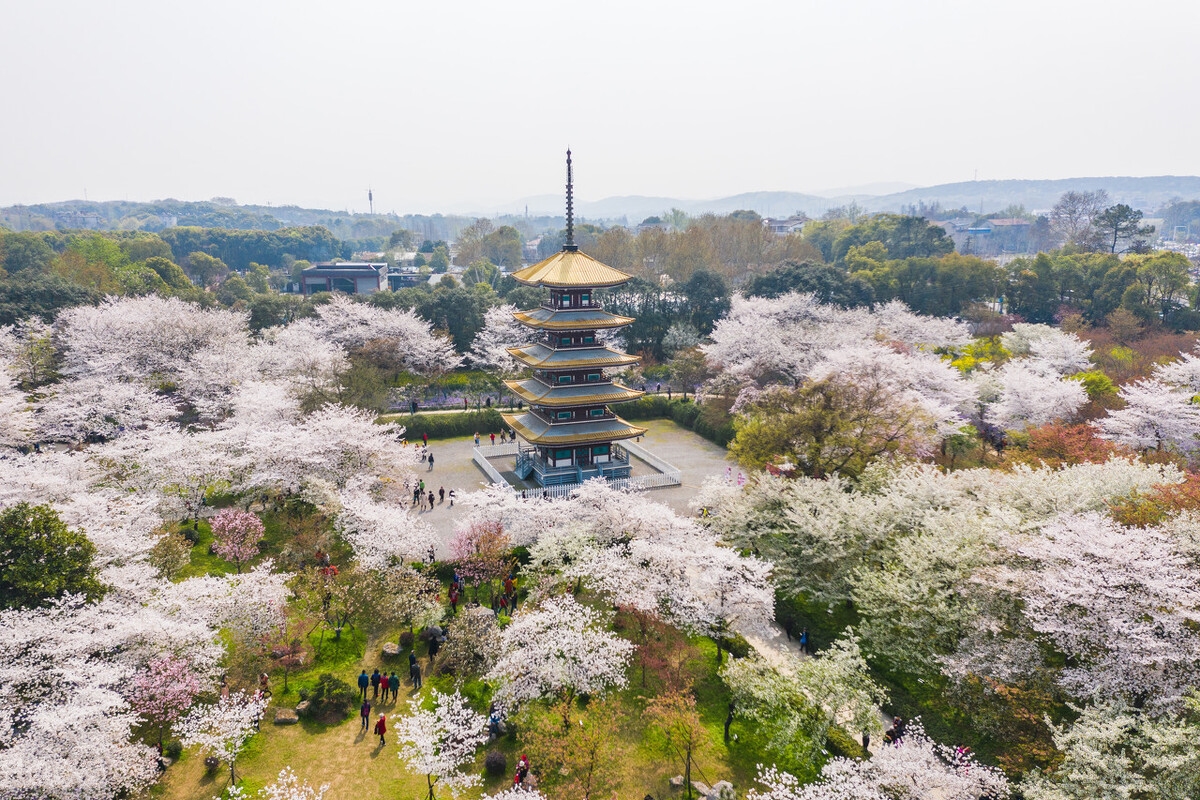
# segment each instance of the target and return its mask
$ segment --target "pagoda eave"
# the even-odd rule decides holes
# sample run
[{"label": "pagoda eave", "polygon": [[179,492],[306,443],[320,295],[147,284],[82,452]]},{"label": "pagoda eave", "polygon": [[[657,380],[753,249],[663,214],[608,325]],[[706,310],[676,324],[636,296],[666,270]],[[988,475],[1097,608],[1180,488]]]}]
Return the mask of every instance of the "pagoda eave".
[{"label": "pagoda eave", "polygon": [[643,396],[645,392],[610,383],[603,385],[579,384],[564,386],[548,386],[534,379],[508,380],[504,382],[511,392],[528,403],[553,407],[562,407],[629,402]]},{"label": "pagoda eave", "polygon": [[579,310],[549,310],[540,308],[514,312],[513,316],[518,322],[527,327],[542,330],[586,330],[613,329],[627,326],[635,322],[634,318],[621,316],[598,310],[583,309]]},{"label": "pagoda eave", "polygon": [[628,366],[638,363],[640,358],[606,348],[582,348],[571,350],[555,350],[540,344],[523,347],[506,349],[509,355],[522,364],[533,369],[558,370],[566,370]]},{"label": "pagoda eave", "polygon": [[531,444],[550,447],[598,444],[634,438],[645,434],[648,429],[635,426],[616,416],[605,420],[591,421],[568,424],[551,424],[531,413],[518,415],[502,415],[504,422],[522,438]]}]

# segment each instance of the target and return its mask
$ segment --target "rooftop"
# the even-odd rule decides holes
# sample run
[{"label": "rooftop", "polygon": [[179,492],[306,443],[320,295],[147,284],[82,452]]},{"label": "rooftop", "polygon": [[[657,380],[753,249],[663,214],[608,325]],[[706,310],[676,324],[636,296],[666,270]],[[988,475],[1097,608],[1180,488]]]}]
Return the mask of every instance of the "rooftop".
[{"label": "rooftop", "polygon": [[612,417],[601,420],[573,423],[551,424],[532,413],[527,413],[520,415],[502,415],[505,422],[523,438],[530,443],[546,446],[565,446],[608,442],[636,437],[645,433],[647,429],[634,426],[619,417]]},{"label": "rooftop", "polygon": [[542,286],[552,288],[586,288],[616,286],[630,280],[632,276],[604,264],[580,251],[565,249],[538,263],[512,273],[512,277],[520,283],[532,286]]}]

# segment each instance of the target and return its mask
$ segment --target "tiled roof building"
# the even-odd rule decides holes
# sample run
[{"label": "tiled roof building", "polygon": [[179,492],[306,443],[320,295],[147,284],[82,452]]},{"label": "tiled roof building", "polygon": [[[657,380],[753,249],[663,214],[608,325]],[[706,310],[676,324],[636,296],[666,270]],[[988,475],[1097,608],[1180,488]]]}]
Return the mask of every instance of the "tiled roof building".
[{"label": "tiled roof building", "polygon": [[539,308],[514,313],[516,320],[541,334],[533,344],[508,350],[512,357],[532,370],[531,377],[505,382],[511,391],[530,405],[526,413],[505,416],[505,420],[522,441],[517,458],[516,474],[524,480],[532,475],[541,486],[574,483],[595,477],[628,478],[631,468],[629,455],[617,442],[642,435],[646,430],[628,423],[610,410],[609,404],[635,400],[644,394],[614,381],[607,369],[635,365],[639,359],[607,346],[597,337],[597,331],[619,329],[634,320],[605,311],[595,299],[595,289],[620,285],[632,277],[604,264],[579,251],[573,240],[571,161],[568,150],[567,237],[562,251],[536,264],[513,273],[512,277],[522,284],[550,289],[550,299]]}]

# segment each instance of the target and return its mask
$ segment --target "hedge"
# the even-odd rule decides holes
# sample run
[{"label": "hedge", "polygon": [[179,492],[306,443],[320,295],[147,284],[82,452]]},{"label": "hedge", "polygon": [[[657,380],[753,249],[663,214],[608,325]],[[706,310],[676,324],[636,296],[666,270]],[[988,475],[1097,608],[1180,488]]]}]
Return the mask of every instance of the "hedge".
[{"label": "hedge", "polygon": [[705,411],[708,407],[695,404],[689,400],[677,399],[669,400],[661,395],[647,395],[636,401],[619,405],[615,409],[620,416],[630,421],[666,418],[723,447],[727,446],[735,434],[731,416],[720,414],[720,422],[715,424]]},{"label": "hedge", "polygon": [[500,413],[496,408],[477,411],[432,414],[407,415],[403,414],[389,415],[380,420],[403,426],[406,431],[405,435],[410,442],[418,441],[424,433],[432,439],[472,436],[476,431],[482,435],[499,432],[505,427]]}]

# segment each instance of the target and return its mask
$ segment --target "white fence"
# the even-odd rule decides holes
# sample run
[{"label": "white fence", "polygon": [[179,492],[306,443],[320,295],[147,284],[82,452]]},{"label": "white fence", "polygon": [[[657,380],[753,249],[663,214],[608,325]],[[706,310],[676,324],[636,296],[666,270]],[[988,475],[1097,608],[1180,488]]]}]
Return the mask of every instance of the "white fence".
[{"label": "white fence", "polygon": [[[682,484],[681,473],[679,469],[636,444],[626,442],[621,445],[634,456],[644,461],[659,472],[658,474],[609,480],[609,485],[616,489],[645,489]],[[485,473],[491,482],[508,489],[515,494],[521,493],[507,482],[496,467],[488,459],[517,455],[518,443],[511,442],[497,445],[483,445],[473,448],[473,459]],[[528,497],[542,496],[556,498],[570,495],[582,484],[570,483],[535,489],[525,490]]]}]

